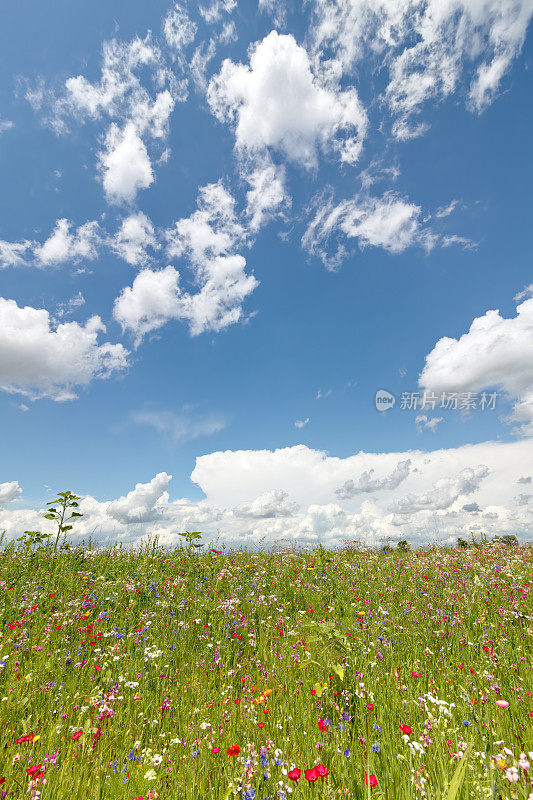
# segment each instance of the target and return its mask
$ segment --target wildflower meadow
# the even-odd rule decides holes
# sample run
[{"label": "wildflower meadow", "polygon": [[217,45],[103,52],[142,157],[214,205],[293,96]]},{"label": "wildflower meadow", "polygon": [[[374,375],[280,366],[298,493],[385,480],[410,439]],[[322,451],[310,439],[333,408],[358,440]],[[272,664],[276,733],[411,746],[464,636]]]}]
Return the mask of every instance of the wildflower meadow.
[{"label": "wildflower meadow", "polygon": [[2,637],[0,651],[0,792],[10,800],[105,800],[175,800],[366,798],[450,800],[461,798],[533,798],[532,607],[532,547],[487,542],[462,548],[436,547],[416,552],[355,549],[271,552],[203,545],[196,533],[173,550],[159,547],[156,540],[136,547],[56,547],[58,542],[36,546],[7,544],[0,555]]}]

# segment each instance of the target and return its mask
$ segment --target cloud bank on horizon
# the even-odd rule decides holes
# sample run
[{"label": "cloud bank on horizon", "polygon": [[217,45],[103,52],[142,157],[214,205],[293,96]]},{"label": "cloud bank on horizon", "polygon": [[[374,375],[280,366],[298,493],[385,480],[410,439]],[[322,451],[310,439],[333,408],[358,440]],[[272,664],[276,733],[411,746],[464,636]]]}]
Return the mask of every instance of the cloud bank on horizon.
[{"label": "cloud bank on horizon", "polygon": [[[518,217],[532,204],[519,165],[528,143],[514,119],[533,121],[525,105],[532,0],[311,0],[306,4],[268,0],[244,6],[233,0],[199,3],[171,3],[160,16],[135,8],[127,21],[110,8],[102,39],[76,32],[74,54],[58,47],[52,72],[38,53],[19,63],[15,49],[29,33],[13,20],[0,86],[5,107],[0,112],[5,194],[0,232],[0,400],[6,449],[0,486],[0,526],[10,538],[42,525],[38,512],[43,480],[76,483],[77,458],[84,460],[81,535],[131,542],[154,531],[168,544],[186,527],[235,543],[288,542],[337,546],[346,540],[450,540],[473,531],[532,537],[533,513],[533,307],[528,234],[521,229],[508,238],[504,213]],[[407,412],[405,403],[380,415],[368,400],[385,384],[402,396],[406,390],[424,397]],[[477,394],[498,393],[499,407],[492,415],[478,411]],[[171,500],[171,475],[178,469],[182,499]],[[111,461],[108,490],[102,490],[102,465]],[[517,136],[497,151],[509,123]],[[41,39],[52,44],[53,11]],[[346,434],[353,423],[367,452]],[[475,156],[461,154],[471,138],[476,141]],[[440,401],[451,394],[460,402],[455,408]],[[51,452],[70,453],[68,458],[45,459]],[[44,455],[30,465],[32,447]],[[40,166],[29,163],[33,147]]]},{"label": "cloud bank on horizon", "polygon": [[[174,544],[179,530],[201,530],[209,542],[220,536],[230,546],[246,545],[253,548],[266,545],[338,547],[356,541],[363,545],[375,546],[382,542],[408,539],[416,544],[431,541],[454,543],[457,536],[485,533],[489,535],[520,534],[529,539],[533,533],[533,493],[527,491],[533,475],[533,453],[528,440],[510,443],[486,443],[430,452],[389,453],[383,454],[362,453],[339,459],[301,445],[272,451],[238,451],[216,452],[200,457],[191,476],[207,497],[197,502],[185,499],[170,500],[169,489],[172,477],[163,471],[115,500],[102,501],[86,495],[79,506],[85,517],[76,523],[77,536],[111,542],[133,543],[143,536],[158,535],[161,544]],[[8,510],[22,490],[16,482],[0,485],[0,526],[13,536],[22,527],[52,530],[35,509]]]}]

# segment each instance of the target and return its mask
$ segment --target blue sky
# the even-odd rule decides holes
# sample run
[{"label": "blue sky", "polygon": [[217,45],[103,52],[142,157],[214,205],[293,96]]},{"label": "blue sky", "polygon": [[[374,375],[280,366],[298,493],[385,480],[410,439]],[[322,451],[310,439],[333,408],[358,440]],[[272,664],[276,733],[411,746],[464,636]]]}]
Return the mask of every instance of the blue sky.
[{"label": "blue sky", "polygon": [[[244,4],[229,0],[184,4],[56,3],[51,7],[8,0],[3,7],[0,80],[0,350],[0,527],[13,534],[35,523],[51,492],[69,487],[86,497],[82,531],[130,541],[152,531],[168,542],[185,524],[252,544],[262,538],[337,545],[345,538],[404,538],[427,539],[430,531],[444,541],[473,528],[531,536],[533,496],[527,492],[533,473],[533,311],[530,238],[532,162],[531,153],[533,51],[528,26],[533,7],[527,0],[479,3],[312,0],[304,6],[270,0]],[[495,410],[401,409],[401,394],[425,391],[441,394],[498,392]],[[395,394],[396,406],[378,413],[373,397],[380,388]]]}]

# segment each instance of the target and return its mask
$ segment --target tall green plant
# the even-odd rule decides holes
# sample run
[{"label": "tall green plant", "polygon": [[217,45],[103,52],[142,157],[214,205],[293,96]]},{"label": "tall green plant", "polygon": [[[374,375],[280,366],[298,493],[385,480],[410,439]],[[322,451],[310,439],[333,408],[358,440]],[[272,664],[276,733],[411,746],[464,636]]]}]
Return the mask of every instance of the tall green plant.
[{"label": "tall green plant", "polygon": [[67,524],[76,518],[82,517],[84,515],[77,511],[71,511],[71,509],[76,509],[80,506],[78,502],[81,498],[70,491],[58,493],[56,500],[47,502],[47,506],[52,506],[44,516],[47,519],[57,522],[58,528],[54,548],[54,553],[57,553],[57,547],[60,535],[65,534],[73,528],[72,524]]},{"label": "tall green plant", "polygon": [[201,539],[201,532],[191,532],[187,531],[185,532],[177,534],[182,537],[187,541],[189,550],[192,551],[193,548],[199,548],[203,547],[203,543],[196,543],[195,539],[196,540]]},{"label": "tall green plant", "polygon": [[36,545],[43,545],[50,536],[50,534],[44,534],[38,531],[24,531],[24,535],[17,538],[16,542],[21,542],[21,546],[23,547],[25,552],[27,553]]}]

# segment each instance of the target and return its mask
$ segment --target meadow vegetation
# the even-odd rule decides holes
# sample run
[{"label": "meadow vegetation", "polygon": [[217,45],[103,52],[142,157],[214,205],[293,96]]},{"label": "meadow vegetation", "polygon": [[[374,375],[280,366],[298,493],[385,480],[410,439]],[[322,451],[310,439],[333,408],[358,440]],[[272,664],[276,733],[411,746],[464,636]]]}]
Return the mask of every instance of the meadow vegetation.
[{"label": "meadow vegetation", "polygon": [[[0,645],[0,793],[11,800],[138,799],[181,800],[351,798],[391,799],[532,798],[533,748],[531,618],[532,547],[510,541],[411,551],[407,543],[382,551],[348,547],[332,553],[319,546],[312,551],[253,552],[203,544],[197,531],[172,550],[159,547],[156,540],[133,547],[58,544],[28,531],[19,541],[0,545],[0,596],[2,625]],[[65,514],[58,513],[57,522],[65,527]]]}]

